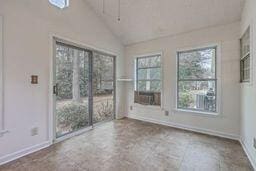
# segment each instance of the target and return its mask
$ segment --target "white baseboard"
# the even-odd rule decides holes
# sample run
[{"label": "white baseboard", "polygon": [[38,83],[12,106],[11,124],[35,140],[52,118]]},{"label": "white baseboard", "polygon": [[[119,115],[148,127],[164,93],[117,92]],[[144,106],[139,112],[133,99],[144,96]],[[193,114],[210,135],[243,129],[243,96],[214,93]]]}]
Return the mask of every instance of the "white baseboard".
[{"label": "white baseboard", "polygon": [[41,143],[33,146],[31,147],[26,148],[10,154],[6,155],[2,157],[0,157],[0,165],[2,165],[11,161],[15,160],[19,158],[27,155],[40,150],[50,146],[52,143],[48,141]]},{"label": "white baseboard", "polygon": [[242,146],[245,152],[249,159],[254,170],[256,171],[256,158],[255,160],[249,151],[247,147],[246,141],[245,143],[241,138],[240,143]]},{"label": "white baseboard", "polygon": [[211,135],[220,137],[225,138],[226,138],[239,141],[240,140],[240,136],[238,135],[224,133],[222,132],[214,131],[207,129],[195,127],[185,125],[181,124],[174,123],[172,122],[162,121],[150,118],[141,117],[133,114],[130,114],[126,117],[130,118],[147,122],[149,122],[162,125],[168,126],[185,130],[201,133]]}]

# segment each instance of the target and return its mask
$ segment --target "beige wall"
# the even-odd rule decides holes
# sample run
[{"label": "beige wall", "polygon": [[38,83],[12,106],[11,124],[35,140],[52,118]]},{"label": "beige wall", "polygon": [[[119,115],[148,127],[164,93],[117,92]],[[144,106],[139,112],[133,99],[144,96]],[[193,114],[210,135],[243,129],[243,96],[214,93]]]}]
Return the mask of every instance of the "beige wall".
[{"label": "beige wall", "polygon": [[[49,120],[49,114],[52,114],[50,110],[51,104],[49,100],[51,75],[52,47],[52,40],[51,35],[57,35],[59,38],[68,39],[77,43],[88,45],[113,53],[117,55],[117,70],[118,76],[122,75],[123,61],[123,47],[118,39],[116,39],[103,23],[91,10],[83,0],[71,0],[68,8],[61,10],[49,4],[47,0],[8,0],[4,1],[0,0],[0,14],[4,19],[4,69],[4,105],[5,127],[9,132],[0,138],[0,163],[39,148],[51,141],[49,130],[52,124]],[[118,85],[117,98],[117,108],[118,114],[122,114],[123,105],[120,85]],[[39,85],[30,85],[30,76],[34,74],[39,76]],[[31,137],[30,133],[32,127],[39,127],[39,135]]]},{"label": "beige wall", "polygon": [[[126,75],[133,78],[134,70],[134,56],[158,52],[162,52],[163,70],[163,94],[162,109],[148,106],[140,106],[133,103],[133,83],[127,83],[126,85],[128,90],[127,112],[128,116],[152,121],[174,126],[183,127],[195,130],[229,137],[238,139],[240,135],[240,88],[239,79],[240,75],[239,70],[239,47],[240,23],[236,22],[231,24],[208,28],[174,36],[171,36],[140,43],[128,46],[125,49],[125,62],[127,67],[126,71]],[[221,79],[221,84],[218,88],[221,92],[221,98],[219,98],[222,110],[220,112],[218,116],[210,116],[197,113],[179,112],[175,111],[176,101],[176,53],[178,50],[195,48],[218,44],[220,52],[217,58],[220,60],[219,68]],[[165,116],[163,110],[167,110],[171,113],[169,116]],[[133,110],[130,110],[130,106],[133,106]]]},{"label": "beige wall", "polygon": [[251,49],[252,71],[251,69],[252,77],[252,82],[248,84],[241,84],[241,116],[242,114],[241,123],[241,138],[244,145],[254,165],[254,166],[256,170],[256,150],[253,146],[253,138],[256,138],[256,73],[255,75],[256,67],[256,59],[255,61],[256,53],[256,1],[254,0],[247,0],[244,8],[242,17],[241,26],[241,36],[250,25],[252,35],[251,36],[251,45],[252,43]]}]

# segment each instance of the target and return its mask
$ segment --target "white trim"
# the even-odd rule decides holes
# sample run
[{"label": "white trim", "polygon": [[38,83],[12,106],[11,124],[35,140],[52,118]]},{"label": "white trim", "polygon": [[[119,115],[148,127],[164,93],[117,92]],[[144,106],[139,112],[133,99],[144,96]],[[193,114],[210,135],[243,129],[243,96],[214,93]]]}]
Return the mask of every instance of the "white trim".
[{"label": "white trim", "polygon": [[56,123],[55,110],[55,101],[56,101],[55,97],[53,93],[53,87],[55,83],[55,63],[55,55],[56,47],[54,36],[55,38],[55,34],[50,34],[49,38],[50,44],[50,49],[49,53],[50,59],[50,70],[49,75],[50,73],[49,79],[50,77],[49,84],[49,132],[49,140],[53,143],[56,139],[56,126],[55,121]]},{"label": "white trim", "polygon": [[126,117],[133,119],[139,120],[152,123],[163,125],[175,128],[186,130],[195,132],[205,134],[219,137],[226,138],[239,141],[240,138],[239,135],[223,133],[224,132],[215,131],[207,129],[196,127],[180,124],[179,124],[172,122],[162,121],[154,119],[148,118],[137,116],[133,114],[130,114]]},{"label": "white trim", "polygon": [[10,154],[8,154],[0,158],[0,165],[2,165],[11,161],[15,160],[19,158],[35,152],[50,146],[52,143],[48,141],[46,141],[44,142],[39,144],[26,148],[23,149]]},{"label": "white trim", "polygon": [[118,79],[117,80],[117,81],[124,82],[133,82],[133,79],[125,78],[120,78]]},{"label": "white trim", "polygon": [[[178,95],[177,96],[178,90],[178,53],[184,51],[188,51],[193,50],[206,48],[211,47],[216,47],[216,67],[217,71],[216,75],[217,83],[217,109],[215,113],[214,112],[215,116],[221,116],[222,114],[222,92],[221,67],[221,53],[222,49],[221,47],[221,43],[210,43],[199,46],[195,46],[182,48],[176,50],[176,75],[175,98],[174,103],[175,101],[175,105],[173,108],[174,110],[177,109],[180,111],[184,109],[178,109],[177,99]],[[197,111],[193,112],[193,113],[197,113],[204,114],[203,112]],[[207,113],[206,112],[206,116],[212,116]],[[186,112],[188,113],[192,113],[192,112]],[[184,110],[186,110],[185,108]]]},{"label": "white trim", "polygon": [[8,132],[9,131],[5,130],[5,126],[4,119],[5,121],[4,114],[4,93],[3,88],[4,90],[4,83],[3,85],[4,79],[4,73],[3,75],[4,69],[4,61],[3,57],[4,55],[3,50],[4,45],[3,44],[4,40],[3,33],[4,29],[3,24],[4,24],[4,20],[3,16],[0,15],[0,137],[4,135],[4,134]]},{"label": "white trim", "polygon": [[245,142],[241,139],[239,140],[241,141],[239,141],[248,158],[251,163],[252,166],[255,171],[256,171],[256,159],[254,159],[247,147],[247,143]]},{"label": "white trim", "polygon": [[162,110],[164,109],[160,106],[154,105],[145,105],[137,103],[133,103],[132,106],[135,108],[146,108],[156,110]]},{"label": "white trim", "polygon": [[212,117],[217,117],[221,114],[213,112],[200,111],[198,110],[192,110],[180,109],[176,109],[176,108],[172,110],[176,113],[182,113],[180,114],[185,113],[186,113],[198,115]]},{"label": "white trim", "polygon": [[[144,53],[146,54],[133,55],[134,57],[133,56],[134,59],[143,57],[154,56],[160,55],[162,58],[163,52],[164,51],[158,51],[159,52]],[[162,64],[162,59],[161,62]]]},{"label": "white trim", "polygon": [[119,55],[117,53],[110,51],[107,50],[102,48],[99,48],[95,46],[84,43],[83,43],[80,41],[70,38],[60,35],[52,33],[50,34],[51,40],[53,39],[58,40],[64,43],[65,43],[65,42],[69,44],[72,43],[72,45],[76,45],[75,46],[90,50],[100,52],[105,53],[109,55],[118,57]]},{"label": "white trim", "polygon": [[93,129],[93,127],[91,126],[84,128],[80,130],[76,131],[73,132],[68,134],[55,139],[54,142],[55,143],[56,143],[66,140],[75,136],[77,136],[86,132]]}]

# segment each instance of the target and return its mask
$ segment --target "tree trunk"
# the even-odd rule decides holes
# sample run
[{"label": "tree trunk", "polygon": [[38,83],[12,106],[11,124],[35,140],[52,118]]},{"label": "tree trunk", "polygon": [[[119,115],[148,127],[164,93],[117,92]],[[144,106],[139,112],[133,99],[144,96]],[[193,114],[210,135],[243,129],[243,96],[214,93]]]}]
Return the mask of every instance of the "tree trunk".
[{"label": "tree trunk", "polygon": [[81,101],[80,94],[79,76],[80,75],[79,70],[79,64],[80,60],[79,59],[79,55],[78,50],[74,50],[73,53],[74,51],[73,62],[73,85],[72,83],[73,87],[73,100],[77,102],[80,102]]}]

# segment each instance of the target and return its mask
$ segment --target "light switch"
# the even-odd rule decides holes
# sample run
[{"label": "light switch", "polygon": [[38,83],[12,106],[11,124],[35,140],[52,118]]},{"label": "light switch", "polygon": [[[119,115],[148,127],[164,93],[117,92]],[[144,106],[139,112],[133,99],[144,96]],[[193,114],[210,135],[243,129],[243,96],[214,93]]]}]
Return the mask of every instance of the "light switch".
[{"label": "light switch", "polygon": [[32,75],[31,78],[31,84],[38,84],[38,76],[36,75]]}]

